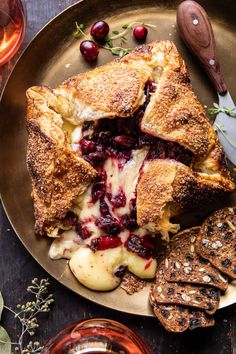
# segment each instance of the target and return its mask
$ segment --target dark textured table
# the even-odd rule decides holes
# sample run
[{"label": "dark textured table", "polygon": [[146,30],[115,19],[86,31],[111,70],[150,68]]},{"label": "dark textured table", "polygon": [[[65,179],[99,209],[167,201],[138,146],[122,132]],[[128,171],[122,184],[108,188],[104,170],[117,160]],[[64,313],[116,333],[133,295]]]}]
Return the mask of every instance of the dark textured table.
[{"label": "dark textured table", "polygon": [[[48,275],[24,248],[12,229],[1,206],[0,209],[0,289],[4,296],[6,304],[13,307],[25,298],[25,289],[34,277],[42,278],[49,277],[51,285],[51,289],[55,298],[55,304],[50,313],[41,316],[40,325],[37,337],[43,345],[59,330],[70,323],[82,319],[94,317],[102,317],[111,318],[121,322],[137,332],[149,345],[153,354],[170,354],[174,353],[185,354],[197,353],[200,354],[223,354],[236,353],[235,333],[236,327],[236,306],[231,306],[226,309],[218,311],[216,315],[216,325],[212,328],[201,330],[197,330],[179,335],[169,334],[161,327],[156,319],[130,315],[107,309],[80,297],[58,283]],[[53,17],[68,6],[76,2],[72,0],[27,0],[28,20],[27,32],[23,47],[24,47],[42,26]],[[19,332],[16,327],[16,323],[11,314],[4,312],[2,320],[13,340]],[[0,69],[0,90],[10,72],[15,59]]]}]

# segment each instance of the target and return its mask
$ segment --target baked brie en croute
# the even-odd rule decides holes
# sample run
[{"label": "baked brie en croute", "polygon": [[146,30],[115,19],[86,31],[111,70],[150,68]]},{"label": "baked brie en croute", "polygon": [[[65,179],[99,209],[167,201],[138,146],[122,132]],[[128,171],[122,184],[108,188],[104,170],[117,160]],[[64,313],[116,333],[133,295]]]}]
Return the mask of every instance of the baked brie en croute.
[{"label": "baked brie en croute", "polygon": [[94,290],[110,290],[118,285],[126,269],[141,278],[155,277],[156,267],[154,236],[159,235],[168,240],[168,234],[177,232],[180,226],[171,222],[170,218],[195,205],[204,206],[203,202],[226,192],[233,192],[235,187],[225,164],[223,151],[201,105],[192,90],[187,69],[174,44],[169,41],[157,41],[147,45],[141,46],[125,57],[69,79],[55,89],[42,86],[31,87],[27,91],[27,126],[29,137],[28,143],[27,162],[32,181],[35,216],[35,229],[38,234],[54,237],[49,253],[52,259],[68,258],[71,270],[82,284]]}]

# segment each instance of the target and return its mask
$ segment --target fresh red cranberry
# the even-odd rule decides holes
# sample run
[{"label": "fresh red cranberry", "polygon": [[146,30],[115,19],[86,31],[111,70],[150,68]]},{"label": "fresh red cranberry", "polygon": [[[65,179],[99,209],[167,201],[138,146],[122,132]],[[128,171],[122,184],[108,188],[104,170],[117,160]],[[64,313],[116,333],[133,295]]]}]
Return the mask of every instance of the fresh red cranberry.
[{"label": "fresh red cranberry", "polygon": [[109,200],[113,207],[114,206],[116,208],[124,207],[126,204],[126,196],[123,190],[121,189],[120,189],[117,195],[114,196],[113,197],[111,193],[107,193],[108,200]]},{"label": "fresh red cranberry", "polygon": [[91,249],[95,251],[96,250],[105,250],[110,248],[114,248],[120,246],[122,243],[120,238],[118,237],[114,237],[106,235],[91,240]]},{"label": "fresh red cranberry", "polygon": [[82,138],[80,142],[81,150],[83,154],[89,154],[90,152],[94,152],[96,148],[96,145],[94,141],[83,138]]},{"label": "fresh red cranberry", "polygon": [[133,137],[125,135],[119,135],[114,138],[115,143],[119,146],[123,148],[129,148],[133,147],[135,143],[135,139]]},{"label": "fresh red cranberry", "polygon": [[137,26],[135,26],[133,30],[133,34],[135,38],[139,41],[141,41],[142,39],[142,41],[146,39],[148,32],[147,28],[141,25]]},{"label": "fresh red cranberry", "polygon": [[110,215],[109,207],[108,206],[104,199],[100,199],[100,203],[99,208],[101,215],[104,216]]},{"label": "fresh red cranberry", "polygon": [[93,38],[98,41],[104,40],[107,35],[109,32],[109,25],[104,21],[100,20],[100,21],[95,22],[91,28],[90,33]]},{"label": "fresh red cranberry", "polygon": [[95,203],[101,198],[104,198],[106,191],[106,185],[105,181],[98,181],[93,184],[91,192],[92,198],[92,202]]},{"label": "fresh red cranberry", "polygon": [[99,47],[94,41],[88,40],[84,40],[86,41],[81,42],[80,47],[80,51],[81,53],[87,61],[94,61],[97,57],[99,53]]},{"label": "fresh red cranberry", "polygon": [[121,230],[121,226],[118,220],[113,217],[114,216],[108,215],[104,217],[103,216],[98,218],[97,219],[95,223],[98,227],[105,231],[108,235],[117,235],[119,234]]},{"label": "fresh red cranberry", "polygon": [[142,238],[136,235],[132,234],[131,234],[125,243],[125,248],[126,246],[127,250],[138,254],[140,257],[148,259],[148,258],[153,257],[154,253],[154,241],[151,242],[148,237],[148,242],[145,238],[145,236]]}]

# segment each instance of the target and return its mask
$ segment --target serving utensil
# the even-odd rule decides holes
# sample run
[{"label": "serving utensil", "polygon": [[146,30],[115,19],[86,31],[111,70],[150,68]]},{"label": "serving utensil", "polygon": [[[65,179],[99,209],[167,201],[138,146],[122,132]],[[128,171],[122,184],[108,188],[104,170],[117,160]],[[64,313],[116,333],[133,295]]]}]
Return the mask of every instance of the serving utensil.
[{"label": "serving utensil", "polygon": [[185,0],[177,7],[177,25],[182,39],[200,63],[208,75],[218,95],[219,101],[219,112],[216,117],[213,126],[217,133],[226,155],[229,160],[236,166],[236,118],[225,113],[225,108],[230,110],[232,112],[236,112],[236,107],[226,85],[220,69],[220,65],[216,55],[216,48],[214,36],[211,24],[206,11],[196,2],[192,0]]}]

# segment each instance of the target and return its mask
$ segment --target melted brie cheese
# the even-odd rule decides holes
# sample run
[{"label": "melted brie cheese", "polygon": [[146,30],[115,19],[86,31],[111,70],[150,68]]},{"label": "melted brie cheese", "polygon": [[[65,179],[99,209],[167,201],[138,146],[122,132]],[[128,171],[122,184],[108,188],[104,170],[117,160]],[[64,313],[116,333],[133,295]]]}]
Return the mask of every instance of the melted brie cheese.
[{"label": "melted brie cheese", "polygon": [[107,175],[107,188],[108,192],[111,192],[113,196],[117,195],[120,189],[122,189],[126,196],[126,206],[114,210],[116,211],[118,216],[130,213],[129,204],[130,200],[135,197],[135,192],[139,174],[140,169],[147,154],[148,150],[144,148],[139,150],[134,150],[132,153],[132,158],[126,163],[125,163],[123,168],[120,167],[120,163],[118,159],[109,158],[105,163],[104,168]]},{"label": "melted brie cheese", "polygon": [[113,249],[108,249],[104,251],[98,251],[94,252],[88,247],[83,247],[78,248],[80,249],[76,252],[75,252],[69,263],[70,268],[72,272],[79,281],[81,283],[85,286],[93,290],[97,290],[104,291],[111,290],[118,286],[121,280],[119,277],[114,276],[114,271],[121,265],[122,261],[122,247],[118,247]]},{"label": "melted brie cheese", "polygon": [[[53,242],[50,248],[49,255],[52,259],[66,258],[70,260],[69,264],[72,271],[76,278],[84,285],[90,289],[104,291],[113,289],[119,285],[121,279],[115,276],[116,270],[121,266],[126,266],[129,271],[141,278],[154,278],[156,270],[156,260],[152,258],[148,259],[142,258],[138,254],[128,251],[123,245],[131,233],[127,230],[120,232],[119,236],[123,244],[118,247],[101,251],[93,251],[88,247],[92,239],[104,235],[104,231],[95,224],[96,219],[101,216],[99,208],[99,200],[95,203],[92,202],[91,197],[92,185],[78,199],[75,204],[73,210],[77,215],[82,227],[86,227],[91,236],[83,241],[74,230],[64,232],[60,237]],[[125,193],[126,199],[126,203],[124,207],[114,209],[106,196],[105,199],[108,205],[111,215],[118,218],[122,215],[130,213],[130,200],[135,197],[136,187],[138,180],[140,169],[147,154],[148,150],[144,148],[132,151],[132,158],[125,163],[115,158],[108,158],[103,166],[107,176],[106,185],[106,190],[114,197],[118,194],[121,189]],[[72,144],[77,145],[81,136],[81,128],[77,127],[72,134]],[[142,237],[148,232],[139,227],[134,233]]]},{"label": "melted brie cheese", "polygon": [[80,148],[79,150],[79,141],[81,140],[82,136],[82,126],[78,126],[72,131],[71,136],[71,146],[72,150],[79,152]]},{"label": "melted brie cheese", "polygon": [[105,291],[112,290],[120,284],[121,279],[114,275],[116,271],[121,265],[127,266],[129,271],[141,278],[145,279],[152,278],[155,276],[157,264],[156,260],[152,258],[146,259],[140,257],[134,253],[127,251],[124,247],[120,246],[116,248],[93,252],[89,247],[81,246],[73,255],[69,263],[70,269],[77,279],[85,286],[93,290]]},{"label": "melted brie cheese", "polygon": [[70,259],[73,253],[77,251],[79,247],[79,243],[75,241],[79,238],[75,230],[68,230],[70,231],[65,231],[62,235],[53,241],[50,247],[49,252],[49,257],[52,259],[58,259],[65,258]]}]

